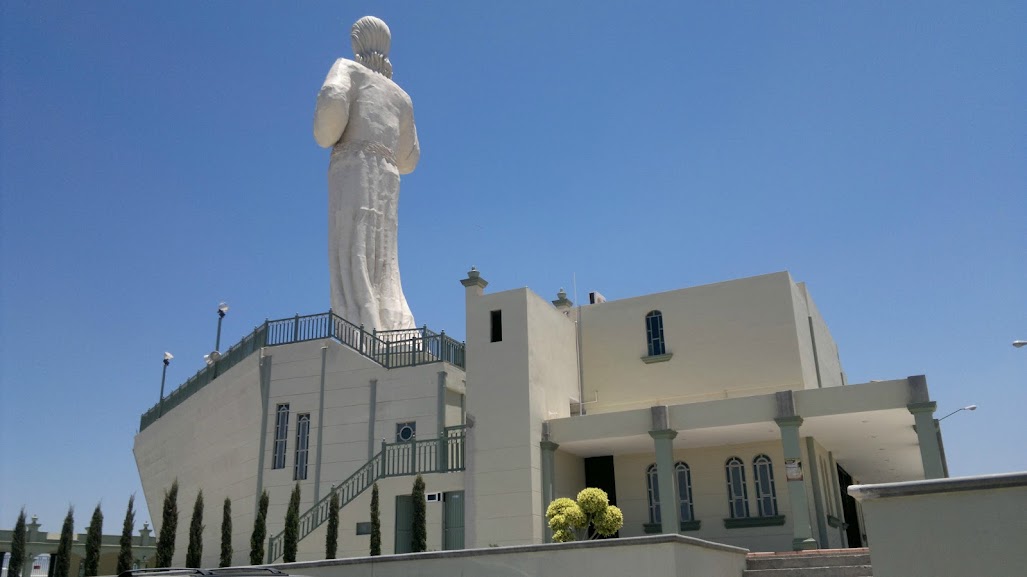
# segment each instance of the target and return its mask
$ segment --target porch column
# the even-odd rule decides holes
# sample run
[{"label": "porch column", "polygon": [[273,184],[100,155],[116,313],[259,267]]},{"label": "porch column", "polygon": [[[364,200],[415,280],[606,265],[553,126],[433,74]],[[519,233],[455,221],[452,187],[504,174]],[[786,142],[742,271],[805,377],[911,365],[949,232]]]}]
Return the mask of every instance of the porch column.
[{"label": "porch column", "polygon": [[[817,549],[818,545],[813,536],[804,481],[800,478],[796,480],[787,480],[788,491],[793,529],[793,550]],[[799,428],[804,420],[798,416],[790,416],[775,419],[781,431],[783,452],[785,460],[793,460],[800,465],[798,470],[802,471],[802,453],[800,443]]]},{"label": "porch column", "polygon": [[922,463],[926,480],[945,477],[940,445],[938,439],[938,430],[933,415],[936,409],[936,403],[932,401],[909,404],[907,408],[914,417],[915,421],[915,429],[917,433]]},{"label": "porch column", "polygon": [[661,531],[665,534],[674,534],[680,531],[679,511],[674,484],[674,467],[672,447],[673,440],[677,435],[677,431],[666,429],[649,431],[650,435],[654,440],[656,458],[658,486],[660,499],[659,503],[661,519]]},{"label": "porch column", "polygon": [[540,442],[541,452],[542,502],[543,510],[542,518],[543,526],[543,536],[546,543],[552,542],[552,533],[548,526],[548,524],[545,514],[547,508],[554,498],[555,490],[555,451],[559,445],[545,438]]}]

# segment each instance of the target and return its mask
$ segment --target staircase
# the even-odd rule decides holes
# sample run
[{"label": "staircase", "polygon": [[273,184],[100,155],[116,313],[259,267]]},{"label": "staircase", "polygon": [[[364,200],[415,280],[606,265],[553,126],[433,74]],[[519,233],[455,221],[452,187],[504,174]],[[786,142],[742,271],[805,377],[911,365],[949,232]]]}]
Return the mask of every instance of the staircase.
[{"label": "staircase", "polygon": [[749,553],[747,560],[747,568],[744,572],[744,577],[872,577],[872,572],[869,548],[849,548],[777,553]]},{"label": "staircase", "polygon": [[[321,500],[299,517],[299,540],[303,540],[327,520],[330,514],[330,501],[333,494],[339,495],[340,509],[355,499],[378,480],[382,478],[430,473],[444,473],[464,470],[464,441],[466,434],[466,425],[446,427],[441,438],[392,443],[383,442],[380,451],[345,480],[334,486]],[[269,539],[266,563],[271,563],[283,556],[285,530]]]}]

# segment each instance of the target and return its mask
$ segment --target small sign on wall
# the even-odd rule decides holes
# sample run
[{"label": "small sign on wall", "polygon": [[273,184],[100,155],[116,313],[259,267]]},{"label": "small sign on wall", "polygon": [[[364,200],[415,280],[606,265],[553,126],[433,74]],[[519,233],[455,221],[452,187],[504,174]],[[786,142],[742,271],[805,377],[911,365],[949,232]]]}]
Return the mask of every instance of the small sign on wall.
[{"label": "small sign on wall", "polygon": [[803,481],[803,476],[802,465],[800,459],[793,458],[791,459],[785,459],[785,465],[786,481]]},{"label": "small sign on wall", "polygon": [[427,502],[439,502],[443,501],[442,494],[441,492],[434,492],[430,493],[426,493],[425,496]]},{"label": "small sign on wall", "polygon": [[356,522],[356,535],[370,535],[372,531],[372,522]]}]

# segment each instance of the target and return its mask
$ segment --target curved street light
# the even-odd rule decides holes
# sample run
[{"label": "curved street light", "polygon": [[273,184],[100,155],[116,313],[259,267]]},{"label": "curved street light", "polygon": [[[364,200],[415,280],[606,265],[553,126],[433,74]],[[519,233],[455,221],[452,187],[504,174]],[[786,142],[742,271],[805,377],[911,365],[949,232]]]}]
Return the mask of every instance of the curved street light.
[{"label": "curved street light", "polygon": [[158,417],[159,419],[162,415],[163,402],[167,368],[174,356],[169,352],[165,352],[163,358],[163,365],[161,386],[159,404]]},{"label": "curved street light", "polygon": [[978,405],[972,404],[967,406],[960,408],[946,415],[938,420],[940,423],[940,421],[961,411],[975,411]]},{"label": "curved street light", "polygon": [[1027,346],[1027,340],[1015,340],[1011,345],[1017,348],[1021,348],[1025,346]]}]

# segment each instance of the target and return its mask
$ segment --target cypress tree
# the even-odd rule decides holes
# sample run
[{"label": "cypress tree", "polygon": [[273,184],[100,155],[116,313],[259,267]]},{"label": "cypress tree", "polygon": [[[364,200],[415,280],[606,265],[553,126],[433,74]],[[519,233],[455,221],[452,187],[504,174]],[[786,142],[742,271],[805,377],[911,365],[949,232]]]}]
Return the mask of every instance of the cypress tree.
[{"label": "cypress tree", "polygon": [[98,573],[98,569],[100,553],[102,534],[103,515],[99,503],[94,510],[87,532],[85,544],[84,577],[95,577]]},{"label": "cypress tree", "polygon": [[259,502],[257,515],[254,522],[254,527],[251,536],[250,564],[255,565],[262,564],[264,560],[266,532],[266,517],[269,504],[269,495],[265,489],[261,495]]},{"label": "cypress tree", "polygon": [[190,524],[189,533],[189,538],[186,559],[186,566],[192,568],[198,568],[201,566],[203,543],[203,512],[204,506],[202,489],[197,495]]},{"label": "cypress tree", "polygon": [[163,507],[162,523],[156,547],[155,566],[159,568],[171,566],[174,553],[178,518],[177,502],[178,484],[177,478],[165,493]]},{"label": "cypress tree", "polygon": [[21,571],[25,561],[26,545],[26,516],[25,509],[22,507],[16,522],[12,538],[10,556],[8,566],[8,577],[21,577]]},{"label": "cypress tree", "polygon": [[283,562],[295,562],[299,536],[299,510],[301,495],[299,482],[297,482],[291,495],[285,519],[283,554]]},{"label": "cypress tree", "polygon": [[132,538],[133,534],[135,513],[133,508],[134,504],[134,495],[131,495],[129,500],[120,541],[120,548],[117,563],[117,568],[116,573],[120,575],[123,572],[132,569],[133,564],[132,545]]},{"label": "cypress tree", "polygon": [[376,556],[381,555],[381,527],[380,518],[379,491],[377,483],[373,484],[372,495],[370,508],[371,522],[370,551],[370,556]]},{"label": "cypress tree", "polygon": [[340,504],[338,494],[334,489],[330,498],[329,509],[329,515],[327,529],[325,559],[335,559],[336,557],[338,542],[339,514]]},{"label": "cypress tree", "polygon": [[232,542],[232,528],[231,505],[231,499],[226,497],[224,502],[223,511],[223,517],[221,531],[221,538],[220,567],[227,567],[231,565],[233,553]]},{"label": "cypress tree", "polygon": [[69,507],[69,509],[63,524],[59,543],[55,558],[50,562],[54,563],[53,577],[68,577],[70,568],[70,556],[74,535],[73,531],[74,523],[74,514],[73,507]]},{"label": "cypress tree", "polygon": [[413,487],[412,497],[413,505],[413,525],[411,533],[412,543],[411,548],[412,552],[421,552],[426,551],[426,513],[425,484],[420,474],[416,478]]}]

